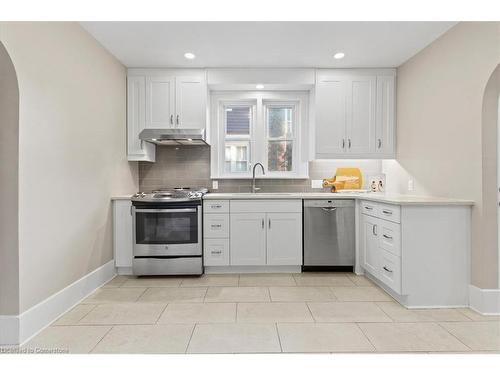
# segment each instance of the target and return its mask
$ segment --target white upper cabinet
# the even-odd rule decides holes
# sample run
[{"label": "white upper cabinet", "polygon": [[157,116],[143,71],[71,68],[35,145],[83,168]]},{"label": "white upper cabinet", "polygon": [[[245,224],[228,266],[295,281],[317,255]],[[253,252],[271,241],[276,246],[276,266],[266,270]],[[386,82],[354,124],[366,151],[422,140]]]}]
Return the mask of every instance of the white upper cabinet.
[{"label": "white upper cabinet", "polygon": [[175,101],[175,77],[169,76],[151,76],[146,78],[146,128],[168,128],[173,127],[174,123]]},{"label": "white upper cabinet", "polygon": [[344,153],[346,144],[345,136],[347,123],[347,114],[346,107],[348,82],[345,77],[335,76],[319,78],[316,85],[316,103],[315,107],[316,115],[316,153],[319,157]]},{"label": "white upper cabinet", "polygon": [[205,79],[200,77],[192,77],[182,76],[176,78],[176,109],[175,126],[179,128],[205,128],[207,91]]},{"label": "white upper cabinet", "polygon": [[155,146],[152,144],[147,142],[143,142],[138,138],[138,134],[145,128],[145,76],[134,76],[132,77],[128,77],[127,82],[127,146],[128,160],[135,161],[155,161]]},{"label": "white upper cabinet", "polygon": [[194,69],[189,70],[155,69],[129,69],[127,85],[127,111],[128,161],[155,161],[155,146],[147,142],[141,142],[138,137],[140,132],[145,128],[161,129],[166,128],[206,128],[207,95],[206,74],[204,70]]},{"label": "white upper cabinet", "polygon": [[319,159],[324,158],[394,158],[395,136],[395,83],[394,70],[317,70],[315,101],[315,157]]},{"label": "white upper cabinet", "polygon": [[375,146],[376,83],[376,76],[361,76],[348,79],[349,86],[347,92],[347,128],[346,132],[347,144],[347,153],[354,154],[370,154],[374,152]]},{"label": "white upper cabinet", "polygon": [[394,157],[395,149],[395,76],[379,76],[377,79],[377,105],[376,118],[376,153]]}]

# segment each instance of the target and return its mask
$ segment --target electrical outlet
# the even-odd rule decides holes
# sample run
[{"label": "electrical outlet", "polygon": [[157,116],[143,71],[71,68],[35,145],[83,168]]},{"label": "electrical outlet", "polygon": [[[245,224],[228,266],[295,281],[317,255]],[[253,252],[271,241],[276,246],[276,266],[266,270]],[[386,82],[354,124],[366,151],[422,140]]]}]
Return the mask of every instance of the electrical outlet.
[{"label": "electrical outlet", "polygon": [[414,190],[414,180],[410,178],[408,181],[408,191],[410,191],[410,192]]},{"label": "electrical outlet", "polygon": [[311,180],[311,187],[314,188],[322,188],[323,186],[322,187],[323,180]]},{"label": "electrical outlet", "polygon": [[212,188],[213,190],[217,190],[218,188],[218,180],[213,180],[212,183]]}]

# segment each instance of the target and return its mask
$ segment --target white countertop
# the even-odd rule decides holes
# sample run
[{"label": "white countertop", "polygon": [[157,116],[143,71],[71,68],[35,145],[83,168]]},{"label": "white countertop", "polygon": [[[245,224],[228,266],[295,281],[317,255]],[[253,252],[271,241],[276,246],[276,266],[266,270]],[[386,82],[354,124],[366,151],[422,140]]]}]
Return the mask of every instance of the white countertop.
[{"label": "white countertop", "polygon": [[358,199],[374,201],[393,204],[406,205],[473,205],[474,201],[447,198],[423,196],[401,195],[378,193],[342,193],[312,192],[303,193],[299,192],[295,193],[208,193],[202,198],[215,200],[218,199]]},{"label": "white countertop", "polygon": [[[407,205],[456,205],[469,206],[474,205],[474,201],[438,197],[422,196],[402,195],[378,193],[338,193],[316,192],[298,192],[294,193],[208,193],[202,199],[214,200],[233,199],[358,199],[374,201],[392,204]],[[119,195],[111,197],[112,200],[127,200],[131,199],[132,194],[128,195]]]}]

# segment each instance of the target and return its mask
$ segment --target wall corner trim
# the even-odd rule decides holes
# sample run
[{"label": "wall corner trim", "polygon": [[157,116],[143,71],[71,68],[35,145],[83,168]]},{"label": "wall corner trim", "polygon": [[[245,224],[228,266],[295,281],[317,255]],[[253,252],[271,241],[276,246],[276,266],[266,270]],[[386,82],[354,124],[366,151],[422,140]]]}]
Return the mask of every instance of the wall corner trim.
[{"label": "wall corner trim", "polygon": [[481,289],[473,285],[469,285],[469,302],[470,308],[484,315],[500,315],[500,289]]},{"label": "wall corner trim", "polygon": [[82,300],[111,279],[116,275],[115,267],[113,259],[56,293],[27,310],[19,315],[0,316],[0,345],[22,345],[61,316],[63,314],[71,309]]}]

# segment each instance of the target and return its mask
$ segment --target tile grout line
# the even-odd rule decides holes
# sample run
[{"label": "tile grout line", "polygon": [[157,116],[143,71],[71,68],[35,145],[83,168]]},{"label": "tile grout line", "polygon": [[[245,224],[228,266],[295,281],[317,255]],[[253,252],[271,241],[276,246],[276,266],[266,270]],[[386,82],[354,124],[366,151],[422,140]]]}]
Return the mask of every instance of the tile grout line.
[{"label": "tile grout line", "polygon": [[168,301],[165,306],[160,313],[154,324],[155,325],[159,324],[158,323],[158,322],[164,313],[170,303]]},{"label": "tile grout line", "polygon": [[[447,323],[445,322],[434,322],[446,332],[456,339],[461,343],[467,347],[470,351],[471,351],[475,350],[473,349],[459,338],[456,336],[450,331],[440,323]],[[459,322],[454,322],[457,323],[461,323]],[[466,321],[465,323],[467,323]]]},{"label": "tile grout line", "polygon": [[308,301],[305,301],[306,307],[307,305],[308,310],[311,315],[313,319],[313,322],[316,323],[317,323],[316,319],[313,314],[310,308],[309,303]]},{"label": "tile grout line", "polygon": [[188,349],[193,336],[194,335],[194,331],[196,327],[198,324],[199,323],[195,323],[193,326],[186,348],[184,352],[184,354],[187,354]]},{"label": "tile grout line", "polygon": [[283,353],[283,349],[280,335],[279,333],[278,324],[279,323],[275,322],[275,326],[278,339],[280,347],[281,353]]},{"label": "tile grout line", "polygon": [[378,352],[378,349],[376,347],[367,335],[359,324],[359,322],[354,322],[354,323],[359,330],[360,330],[363,335],[368,341],[372,347],[373,347],[375,352]]},{"label": "tile grout line", "polygon": [[137,297],[135,301],[132,302],[136,303],[139,302],[140,298],[145,294],[148,289],[151,289],[147,287],[146,287],[144,291]]},{"label": "tile grout line", "polygon": [[88,315],[95,309],[96,309],[98,305],[99,307],[99,304],[95,304],[91,309],[74,324],[75,326],[80,324],[77,323],[79,323]]},{"label": "tile grout line", "polygon": [[111,326],[102,337],[91,349],[87,354],[91,354],[99,344],[109,333],[114,327],[114,325],[111,325]]}]

